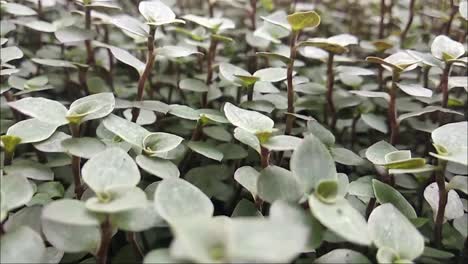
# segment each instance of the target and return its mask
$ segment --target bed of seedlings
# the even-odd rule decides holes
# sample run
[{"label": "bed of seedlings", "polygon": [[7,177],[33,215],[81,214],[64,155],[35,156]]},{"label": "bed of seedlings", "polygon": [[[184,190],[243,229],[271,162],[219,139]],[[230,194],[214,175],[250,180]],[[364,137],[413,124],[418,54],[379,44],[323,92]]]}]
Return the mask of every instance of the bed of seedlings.
[{"label": "bed of seedlings", "polygon": [[0,208],[1,263],[411,263],[468,263],[468,243],[467,64],[468,4],[463,0],[149,0],[0,0],[1,183]]}]

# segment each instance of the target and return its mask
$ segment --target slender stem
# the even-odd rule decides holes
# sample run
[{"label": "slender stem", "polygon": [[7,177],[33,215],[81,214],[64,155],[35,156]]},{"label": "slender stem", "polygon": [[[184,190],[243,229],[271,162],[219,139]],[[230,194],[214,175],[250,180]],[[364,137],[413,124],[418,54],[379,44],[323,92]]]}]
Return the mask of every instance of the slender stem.
[{"label": "slender stem", "polygon": [[[250,0],[251,11],[250,9],[249,14],[249,15],[251,23],[251,30],[254,31],[256,30],[256,20],[257,4],[257,0]],[[252,56],[250,57],[250,61],[248,64],[249,72],[254,73],[257,69],[257,64],[258,64],[256,55],[257,49],[254,47],[252,47]],[[248,87],[247,92],[247,97],[248,101],[252,101],[253,99],[253,85],[252,87]]]},{"label": "slender stem", "polygon": [[386,9],[385,0],[381,0],[380,3],[380,20],[379,25],[378,38],[381,39],[384,37],[384,28],[385,24],[384,24]]},{"label": "slender stem", "polygon": [[408,6],[409,12],[409,14],[407,23],[403,31],[400,36],[400,48],[402,48],[404,47],[404,43],[408,32],[412,24],[414,16],[414,8],[416,0],[410,0],[409,7]]},{"label": "slender stem", "polygon": [[202,130],[203,126],[201,121],[199,119],[196,126],[196,127],[193,132],[191,138],[192,141],[198,141],[202,138],[201,137],[203,134]]},{"label": "slender stem", "polygon": [[366,208],[366,219],[368,219],[371,213],[375,207],[376,203],[376,198],[372,197],[374,198],[370,198],[369,202]]},{"label": "slender stem", "polygon": [[[75,194],[77,199],[81,199],[84,190],[82,185],[81,178],[81,158],[77,156],[72,156],[72,165],[71,163],[73,175],[75,188]],[[80,136],[80,125],[78,124],[70,124],[69,127],[73,138],[79,138]]]},{"label": "slender stem", "polygon": [[390,99],[388,110],[388,116],[389,126],[391,131],[390,138],[390,143],[392,144],[396,144],[397,142],[398,137],[399,133],[399,124],[397,118],[396,98],[397,90],[398,90],[397,83],[399,79],[400,74],[398,71],[394,70],[392,76],[392,83],[391,87],[389,91]]},{"label": "slender stem", "polygon": [[356,114],[353,119],[352,121],[351,130],[351,140],[350,145],[351,143],[351,149],[353,149],[355,144],[357,140],[356,130],[357,122],[359,121],[360,115],[361,114]]},{"label": "slender stem", "polygon": [[136,233],[134,232],[127,232],[127,240],[131,245],[133,249],[135,255],[139,260],[143,259],[144,255],[143,249],[141,248],[136,239]]},{"label": "slender stem", "polygon": [[448,194],[445,187],[445,173],[446,161],[439,160],[439,164],[440,170],[436,172],[436,180],[439,191],[439,200],[437,213],[435,222],[434,237],[436,246],[440,248],[441,246],[444,217],[445,217],[445,209],[447,202],[447,198]]},{"label": "slender stem", "polygon": [[448,81],[451,64],[450,63],[446,63],[445,67],[442,74],[441,79],[439,86],[440,92],[441,92],[443,96],[442,101],[442,107],[446,108],[448,104],[449,93],[448,88]]},{"label": "slender stem", "polygon": [[326,96],[327,102],[327,110],[329,111],[331,118],[330,126],[333,131],[335,128],[337,119],[335,106],[333,100],[334,77],[333,64],[334,57],[334,53],[330,52],[329,53],[327,64],[327,92]]},{"label": "slender stem", "polygon": [[86,67],[80,67],[78,71],[78,75],[79,83],[85,94],[85,95],[89,95],[90,94],[89,89],[87,83],[87,76],[88,68]]},{"label": "slender stem", "polygon": [[[85,45],[87,53],[87,59],[86,63],[89,65],[91,65],[95,64],[94,53],[91,42],[91,40],[85,40]],[[91,30],[91,7],[87,5],[84,6],[85,16],[85,27],[87,31]]]},{"label": "slender stem", "polygon": [[[210,45],[208,50],[207,59],[207,74],[205,82],[209,88],[212,82],[213,74],[213,69],[212,65],[215,58],[216,53],[217,41],[212,38],[210,40]],[[203,94],[202,99],[202,107],[207,107],[208,103],[208,92],[207,92]]]},{"label": "slender stem", "polygon": [[[112,53],[110,49],[106,49],[107,51],[109,67],[108,78],[108,82],[112,91],[114,91],[115,90],[114,85],[113,76],[114,62]],[[109,29],[108,25],[104,24],[103,26],[104,30],[104,42],[108,44],[109,44]]]},{"label": "slender stem", "polygon": [[[288,104],[287,111],[290,113],[294,113],[294,98],[295,96],[293,84],[293,75],[294,63],[296,55],[296,43],[299,35],[299,31],[293,31],[290,38],[289,49],[290,47],[290,61],[288,65],[287,72],[287,98]],[[293,127],[294,119],[294,115],[286,115],[286,125],[285,134],[290,135]]]},{"label": "slender stem", "polygon": [[[149,35],[147,41],[147,50],[148,50],[146,63],[145,68],[139,79],[137,87],[137,101],[141,101],[143,100],[144,90],[145,84],[151,71],[152,70],[155,59],[154,48],[154,35],[156,30],[156,26],[150,26],[150,30]],[[132,111],[132,122],[136,122],[140,113],[140,109],[138,108],[133,108]]]},{"label": "slender stem", "polygon": [[97,263],[98,264],[105,264],[107,263],[108,251],[112,237],[112,228],[110,223],[109,216],[106,215],[106,219],[104,221],[101,225],[101,243],[98,251],[96,255]]},{"label": "slender stem", "polygon": [[454,3],[454,0],[450,0],[450,15],[449,19],[446,24],[444,29],[444,33],[445,35],[449,35],[450,33],[452,23],[454,18],[458,11],[458,10]]},{"label": "slender stem", "polygon": [[270,152],[270,151],[262,146],[261,147],[261,164],[262,168],[265,168],[269,166]]},{"label": "slender stem", "polygon": [[[440,83],[438,88],[442,94],[442,100],[441,105],[444,109],[448,107],[449,93],[448,86],[448,81],[450,73],[451,64],[450,63],[446,63],[441,78]],[[446,115],[442,112],[440,112],[438,116],[439,125],[444,123],[444,119]]]}]

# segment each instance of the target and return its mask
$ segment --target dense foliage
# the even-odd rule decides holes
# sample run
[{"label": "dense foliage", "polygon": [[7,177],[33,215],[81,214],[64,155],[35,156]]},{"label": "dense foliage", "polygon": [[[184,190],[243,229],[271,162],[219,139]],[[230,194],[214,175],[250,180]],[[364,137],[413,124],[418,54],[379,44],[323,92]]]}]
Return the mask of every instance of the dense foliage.
[{"label": "dense foliage", "polygon": [[468,12],[465,0],[307,0],[156,0],[152,1],[108,0],[1,0],[1,70],[1,174],[0,211],[1,263],[389,263],[468,263],[468,211],[467,94],[468,90],[466,45]]}]

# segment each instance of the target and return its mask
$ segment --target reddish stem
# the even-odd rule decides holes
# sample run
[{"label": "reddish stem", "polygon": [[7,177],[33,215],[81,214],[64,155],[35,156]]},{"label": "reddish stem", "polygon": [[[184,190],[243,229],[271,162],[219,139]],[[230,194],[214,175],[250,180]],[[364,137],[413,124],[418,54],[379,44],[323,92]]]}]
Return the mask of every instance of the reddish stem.
[{"label": "reddish stem", "polygon": [[294,97],[293,76],[294,63],[296,55],[296,43],[299,35],[299,31],[293,31],[290,38],[290,46],[289,44],[290,52],[290,61],[288,65],[287,72],[287,100],[288,102],[287,111],[291,114],[287,115],[286,118],[286,125],[285,134],[290,135],[293,127],[294,119],[294,115],[290,115],[294,112]]},{"label": "reddish stem", "polygon": [[[150,73],[153,67],[154,61],[155,61],[154,46],[154,35],[156,30],[156,26],[151,26],[147,42],[147,50],[148,50],[146,63],[145,68],[139,79],[137,89],[137,101],[142,101],[143,99],[144,91],[144,87]],[[140,109],[138,108],[133,108],[132,111],[132,122],[136,122],[140,113]]]}]

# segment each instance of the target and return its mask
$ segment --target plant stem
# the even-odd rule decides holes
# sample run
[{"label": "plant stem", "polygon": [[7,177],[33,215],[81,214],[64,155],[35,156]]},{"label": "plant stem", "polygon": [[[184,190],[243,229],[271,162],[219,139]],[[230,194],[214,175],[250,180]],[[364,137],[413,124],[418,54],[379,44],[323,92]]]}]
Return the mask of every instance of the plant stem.
[{"label": "plant stem", "polygon": [[79,67],[78,72],[79,70],[78,75],[79,83],[85,94],[85,95],[89,95],[90,94],[87,83],[87,76],[88,68],[86,67]]},{"label": "plant stem", "polygon": [[380,3],[380,20],[379,25],[378,38],[381,39],[384,37],[384,28],[385,24],[384,24],[386,9],[385,0],[381,0]]},{"label": "plant stem", "polygon": [[[256,18],[257,4],[257,0],[250,0],[251,11],[250,9],[249,14],[249,15],[251,23],[251,30],[254,31],[256,30]],[[252,57],[250,57],[250,61],[248,65],[249,69],[249,73],[250,71],[252,73],[256,71],[258,62],[257,63],[257,58],[256,54],[257,50],[255,47],[252,47]],[[252,87],[248,87],[247,92],[247,97],[248,101],[252,101],[253,97],[253,84]]]},{"label": "plant stem", "polygon": [[262,146],[261,147],[261,164],[262,168],[265,168],[269,166],[270,152],[270,151]]},{"label": "plant stem", "polygon": [[334,53],[330,52],[329,53],[329,54],[327,62],[327,92],[326,96],[327,102],[327,109],[330,113],[331,117],[330,127],[333,131],[335,128],[337,119],[336,115],[336,111],[333,100],[334,77],[333,64],[334,57]]},{"label": "plant stem", "polygon": [[[77,156],[72,156],[71,165],[74,179],[75,191],[76,198],[80,200],[84,190],[81,181],[81,158]],[[79,138],[80,136],[80,125],[78,124],[70,124],[69,126],[73,138]]]},{"label": "plant stem", "polygon": [[136,233],[134,232],[129,232],[131,231],[127,232],[127,240],[131,245],[133,249],[134,253],[138,260],[139,260],[143,259],[144,255],[144,253],[142,249],[139,245],[136,239]]},{"label": "plant stem", "polygon": [[437,213],[435,222],[434,237],[436,246],[439,248],[441,247],[442,235],[443,224],[445,215],[445,209],[447,202],[448,194],[445,188],[445,173],[446,161],[438,160],[439,164],[440,170],[436,172],[436,180],[439,191],[439,200]]},{"label": "plant stem", "polygon": [[[289,46],[290,50],[290,61],[288,65],[287,72],[287,98],[288,104],[287,111],[292,114],[294,113],[294,94],[295,96],[293,85],[293,75],[294,63],[296,55],[296,43],[299,35],[299,31],[293,31],[291,34]],[[285,134],[290,135],[293,127],[294,119],[294,115],[286,115],[286,125]]]},{"label": "plant stem", "polygon": [[[95,64],[94,53],[91,42],[91,40],[85,40],[85,45],[87,53],[87,59],[86,63],[89,65],[93,65]],[[84,6],[85,16],[85,27],[87,31],[91,30],[91,10],[90,6],[86,5]]]},{"label": "plant stem", "polygon": [[448,104],[449,93],[448,88],[448,81],[451,65],[450,63],[446,63],[446,65],[445,65],[439,86],[440,92],[441,92],[443,96],[442,101],[442,107],[446,108]]},{"label": "plant stem", "polygon": [[410,0],[409,7],[408,6],[409,12],[409,14],[407,23],[403,31],[400,36],[400,48],[402,48],[404,47],[404,43],[408,32],[412,24],[414,16],[414,12],[415,0]]},{"label": "plant stem", "polygon": [[101,243],[98,251],[96,255],[97,263],[98,264],[106,264],[107,262],[107,258],[109,246],[112,238],[112,229],[108,215],[106,215],[106,219],[104,221],[101,225]]},{"label": "plant stem", "polygon": [[[448,107],[449,93],[448,86],[448,82],[450,71],[451,65],[450,63],[446,63],[446,64],[443,71],[438,89],[442,94],[442,100],[441,105],[444,109]],[[444,118],[446,115],[442,112],[440,112],[438,116],[439,125],[444,123]]]},{"label": "plant stem", "polygon": [[[147,50],[148,50],[146,63],[145,68],[139,79],[137,87],[137,101],[141,101],[143,100],[144,90],[145,84],[151,71],[152,70],[155,59],[154,48],[154,35],[156,30],[156,26],[150,26],[150,30],[149,35],[147,41]],[[132,111],[132,122],[136,122],[140,113],[140,109],[138,108],[133,108]]]},{"label": "plant stem", "polygon": [[201,120],[199,120],[198,119],[197,124],[192,134],[191,139],[192,141],[196,141],[200,140],[201,137],[203,133],[202,130],[203,126]]},{"label": "plant stem", "polygon": [[396,98],[397,90],[398,90],[397,83],[399,79],[400,75],[399,71],[393,70],[392,77],[392,84],[390,89],[388,93],[390,97],[390,100],[388,108],[388,118],[390,130],[391,130],[390,135],[390,144],[394,145],[398,142],[397,141],[399,133],[399,124],[397,118]]},{"label": "plant stem", "polygon": [[450,33],[452,23],[454,18],[458,11],[454,3],[454,0],[450,0],[450,15],[449,19],[446,23],[444,29],[444,34],[448,36]]},{"label": "plant stem", "polygon": [[[213,74],[213,69],[212,65],[215,57],[217,44],[217,41],[215,40],[211,37],[210,40],[210,45],[208,50],[207,59],[207,74],[205,82],[209,89],[210,86],[212,82]],[[208,103],[208,92],[207,92],[203,94],[202,99],[202,107],[207,107]]]}]

